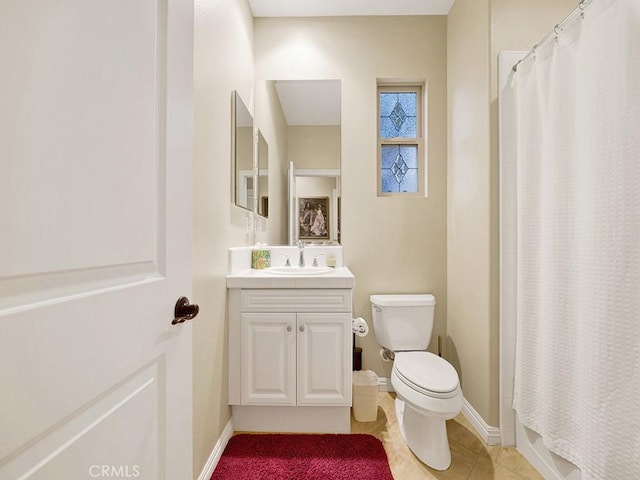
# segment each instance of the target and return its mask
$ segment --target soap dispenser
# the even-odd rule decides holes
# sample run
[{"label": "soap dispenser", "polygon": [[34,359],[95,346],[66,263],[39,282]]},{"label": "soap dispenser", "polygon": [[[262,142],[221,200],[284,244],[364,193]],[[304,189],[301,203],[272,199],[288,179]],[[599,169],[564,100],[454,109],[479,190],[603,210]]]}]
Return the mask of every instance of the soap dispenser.
[{"label": "soap dispenser", "polygon": [[251,265],[253,269],[262,269],[270,267],[271,263],[271,251],[267,247],[267,243],[256,243],[252,250],[252,256]]}]

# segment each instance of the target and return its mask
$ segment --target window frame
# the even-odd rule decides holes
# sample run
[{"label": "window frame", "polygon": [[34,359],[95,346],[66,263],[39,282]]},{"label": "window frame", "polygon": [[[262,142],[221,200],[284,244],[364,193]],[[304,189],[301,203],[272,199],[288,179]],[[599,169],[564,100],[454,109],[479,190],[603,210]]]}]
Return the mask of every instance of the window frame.
[{"label": "window frame", "polygon": [[[426,187],[427,183],[425,154],[424,153],[424,135],[425,113],[424,95],[425,88],[423,84],[415,83],[379,83],[377,86],[376,95],[377,117],[376,124],[377,130],[376,134],[377,140],[377,193],[378,197],[391,196],[426,197]],[[382,192],[382,146],[413,146],[417,146],[418,192]],[[416,114],[416,138],[411,138],[401,137],[387,138],[381,137],[380,120],[380,93],[415,93],[417,97]]]}]

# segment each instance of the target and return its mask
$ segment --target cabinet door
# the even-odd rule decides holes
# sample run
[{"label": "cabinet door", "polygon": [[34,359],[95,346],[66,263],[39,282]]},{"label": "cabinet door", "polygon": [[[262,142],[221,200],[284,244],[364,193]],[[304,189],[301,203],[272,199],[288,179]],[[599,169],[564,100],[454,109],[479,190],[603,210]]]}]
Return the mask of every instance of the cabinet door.
[{"label": "cabinet door", "polygon": [[297,360],[298,365],[297,384],[297,405],[350,405],[352,388],[351,383],[351,313],[298,313],[297,318]]},{"label": "cabinet door", "polygon": [[242,358],[241,362],[242,394],[242,403],[256,405],[295,405],[295,343],[296,337],[295,333],[296,319],[295,313],[246,313],[241,315],[242,321]]}]

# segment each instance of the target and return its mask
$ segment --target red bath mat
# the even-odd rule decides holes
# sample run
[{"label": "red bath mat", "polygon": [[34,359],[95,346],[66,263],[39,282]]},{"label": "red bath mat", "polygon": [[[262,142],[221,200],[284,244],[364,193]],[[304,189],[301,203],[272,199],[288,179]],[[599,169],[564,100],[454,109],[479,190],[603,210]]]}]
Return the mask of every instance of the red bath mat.
[{"label": "red bath mat", "polygon": [[384,447],[378,439],[370,435],[359,434],[237,434],[230,439],[210,480],[378,480],[393,480]]}]

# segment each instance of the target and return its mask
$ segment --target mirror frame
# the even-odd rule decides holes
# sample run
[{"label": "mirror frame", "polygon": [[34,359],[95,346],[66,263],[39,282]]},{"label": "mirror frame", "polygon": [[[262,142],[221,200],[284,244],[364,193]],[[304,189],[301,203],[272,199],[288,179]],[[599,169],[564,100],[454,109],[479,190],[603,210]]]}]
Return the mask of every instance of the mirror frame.
[{"label": "mirror frame", "polygon": [[239,202],[239,190],[238,186],[239,182],[238,157],[238,132],[237,134],[239,116],[238,109],[242,107],[251,120],[252,135],[251,136],[251,169],[254,186],[254,193],[256,190],[255,185],[255,122],[248,108],[236,90],[232,91],[231,128],[231,202],[238,207],[248,211],[255,212],[255,197],[252,208]]},{"label": "mirror frame", "polygon": [[[255,165],[256,177],[254,181],[256,186],[256,198],[254,204],[256,214],[264,218],[268,218],[269,181],[269,156],[268,145],[261,131],[257,129],[255,148],[257,152]],[[266,190],[264,193],[261,187],[261,178],[265,178]],[[265,163],[262,163],[263,159]]]}]

